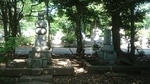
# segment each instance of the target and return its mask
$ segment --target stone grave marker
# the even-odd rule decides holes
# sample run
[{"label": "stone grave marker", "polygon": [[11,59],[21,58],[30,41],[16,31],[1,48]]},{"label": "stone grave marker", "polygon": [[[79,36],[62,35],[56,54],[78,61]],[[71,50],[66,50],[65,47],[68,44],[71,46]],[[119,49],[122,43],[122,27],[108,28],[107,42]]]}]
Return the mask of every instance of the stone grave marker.
[{"label": "stone grave marker", "polygon": [[116,56],[116,52],[114,51],[114,47],[112,43],[111,36],[111,29],[105,29],[104,34],[104,43],[102,47],[98,52],[98,58],[99,56],[100,60],[104,60],[108,61],[110,65],[113,65],[115,62]]}]

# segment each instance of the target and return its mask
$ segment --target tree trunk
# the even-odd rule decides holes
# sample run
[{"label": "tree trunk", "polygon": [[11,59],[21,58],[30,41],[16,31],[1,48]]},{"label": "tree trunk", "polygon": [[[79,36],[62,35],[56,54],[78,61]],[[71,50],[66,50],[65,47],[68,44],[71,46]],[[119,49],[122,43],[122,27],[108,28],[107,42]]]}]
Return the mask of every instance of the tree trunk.
[{"label": "tree trunk", "polygon": [[114,11],[112,14],[112,33],[113,39],[112,37],[113,41],[114,49],[117,53],[117,57],[119,57],[121,54],[120,41],[120,32],[119,34],[120,27],[119,29],[120,25],[119,27],[120,23],[120,19],[118,18],[120,18],[119,13],[118,11]]},{"label": "tree trunk", "polygon": [[131,13],[131,40],[130,41],[131,45],[131,49],[130,54],[131,61],[133,61],[135,53],[135,44],[134,46],[135,37],[134,39],[135,34],[134,21],[134,6],[132,5],[130,9]]},{"label": "tree trunk", "polygon": [[77,45],[77,51],[76,49],[77,55],[78,55],[82,58],[84,58],[84,53],[82,41],[81,27],[81,5],[79,4],[79,0],[78,3],[76,6],[77,10],[77,13],[76,18],[77,16],[76,21],[76,31]]},{"label": "tree trunk", "polygon": [[5,41],[9,40],[7,38],[9,34],[8,29],[9,31],[7,21],[8,21],[7,12],[7,7],[2,6],[4,7],[2,9],[1,7],[2,14],[3,20],[2,18],[3,24],[4,33],[4,37]]},{"label": "tree trunk", "polygon": [[48,46],[50,50],[51,46],[51,36],[50,23],[50,17],[48,13],[49,9],[49,5],[47,4],[49,4],[49,0],[45,0],[45,4],[47,9],[46,14],[46,19],[48,23]]},{"label": "tree trunk", "polygon": [[[81,23],[79,18],[76,23],[77,27],[76,26],[76,31],[77,45],[77,51],[76,51],[78,55],[82,58],[83,58],[84,53],[83,49],[82,40],[81,27]],[[78,15],[78,17],[79,17],[79,16]]]}]

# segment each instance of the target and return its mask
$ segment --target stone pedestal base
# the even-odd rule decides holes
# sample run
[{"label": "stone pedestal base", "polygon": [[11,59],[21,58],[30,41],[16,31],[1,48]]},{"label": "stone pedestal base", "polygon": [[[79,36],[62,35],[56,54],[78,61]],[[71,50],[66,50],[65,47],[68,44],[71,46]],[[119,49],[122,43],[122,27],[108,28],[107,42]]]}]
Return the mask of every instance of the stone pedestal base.
[{"label": "stone pedestal base", "polygon": [[43,68],[47,67],[48,62],[50,65],[51,61],[51,51],[49,51],[47,47],[35,47],[31,49],[33,50],[29,52],[29,56],[27,57],[29,57],[27,62],[28,66],[28,67],[33,68]]},{"label": "stone pedestal base", "polygon": [[35,68],[31,70],[31,75],[36,76],[38,76],[42,74],[43,69],[39,68]]},{"label": "stone pedestal base", "polygon": [[116,53],[113,48],[113,45],[105,45],[99,50],[98,55],[100,59],[100,60],[104,60],[108,61],[110,65],[111,65],[115,64],[116,54]]},{"label": "stone pedestal base", "polygon": [[28,67],[31,68],[42,68],[47,67],[47,59],[34,59],[28,58],[27,63]]}]

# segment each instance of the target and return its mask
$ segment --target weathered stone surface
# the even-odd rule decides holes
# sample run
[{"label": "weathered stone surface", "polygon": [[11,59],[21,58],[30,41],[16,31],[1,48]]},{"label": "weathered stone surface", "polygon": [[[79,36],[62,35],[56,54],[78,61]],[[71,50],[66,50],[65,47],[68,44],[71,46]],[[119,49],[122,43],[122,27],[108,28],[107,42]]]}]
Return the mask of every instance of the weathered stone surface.
[{"label": "weathered stone surface", "polygon": [[1,74],[0,75],[0,76],[4,76],[17,77],[22,76],[23,72],[23,69],[19,68],[8,68],[6,69],[0,69]]},{"label": "weathered stone surface", "polygon": [[32,63],[32,68],[41,68],[42,66],[42,59],[32,59],[31,63],[32,61],[31,65]]},{"label": "weathered stone surface", "polygon": [[34,76],[24,75],[26,76],[22,76],[19,81],[21,82],[25,82],[38,81],[38,82],[42,81],[43,82],[47,82],[51,83],[52,81],[52,75],[44,75],[38,76]]},{"label": "weathered stone surface", "polygon": [[37,33],[35,40],[36,38],[35,43],[35,45],[29,53],[29,54],[28,58],[29,56],[27,63],[29,68],[41,68],[45,67],[44,68],[46,67],[49,62],[50,64],[51,59],[50,61],[51,57],[51,51],[48,50],[47,42],[46,37],[45,33],[46,34],[47,33],[46,26],[47,25],[45,21],[44,20],[44,12],[39,12],[38,15],[38,20],[35,24],[36,28],[36,35]]},{"label": "weathered stone surface", "polygon": [[141,71],[140,67],[136,66],[123,66],[111,65],[113,66],[107,65],[92,65],[85,60],[82,60],[83,65],[85,69],[86,69],[88,73],[104,73],[108,72],[121,73],[132,73],[136,74],[139,73],[137,74],[141,73]]},{"label": "weathered stone surface", "polygon": [[46,36],[44,35],[37,35],[36,37],[35,46],[42,46],[42,47],[47,45],[46,38]]},{"label": "weathered stone surface", "polygon": [[40,58],[47,57],[51,57],[51,51],[30,51],[29,54],[29,58]]},{"label": "weathered stone surface", "polygon": [[60,67],[62,68],[57,67],[53,67],[51,68],[44,68],[43,70],[43,74],[47,75],[47,74],[60,75],[74,75],[74,68],[72,67],[67,67],[69,68],[65,67],[67,68]]},{"label": "weathered stone surface", "polygon": [[43,69],[41,68],[33,68],[31,71],[31,75],[36,76],[42,75]]},{"label": "weathered stone surface", "polygon": [[48,51],[48,46],[41,46],[43,47],[39,46],[36,46],[31,49],[34,51]]},{"label": "weathered stone surface", "polygon": [[111,30],[109,29],[105,29],[104,34],[104,45],[111,45]]},{"label": "weathered stone surface", "polygon": [[51,84],[53,83],[45,82],[33,81],[31,82],[19,82],[16,84]]},{"label": "weathered stone surface", "polygon": [[50,65],[51,63],[51,51],[30,51],[29,53],[29,57],[27,63],[28,61],[27,65],[28,63],[28,67],[37,68],[43,68],[44,67],[45,68],[49,62]]},{"label": "weathered stone surface", "polygon": [[47,63],[48,63],[46,58],[42,58],[42,67],[47,67]]},{"label": "weathered stone surface", "polygon": [[114,46],[112,45],[102,45],[104,46],[100,49],[103,51],[114,51]]},{"label": "weathered stone surface", "polygon": [[114,49],[114,47],[111,43],[111,30],[109,29],[105,29],[104,36],[104,44],[100,50],[99,48],[98,55],[98,56],[100,60],[104,60],[108,61],[110,65],[114,65],[115,63],[116,57],[116,53]]}]

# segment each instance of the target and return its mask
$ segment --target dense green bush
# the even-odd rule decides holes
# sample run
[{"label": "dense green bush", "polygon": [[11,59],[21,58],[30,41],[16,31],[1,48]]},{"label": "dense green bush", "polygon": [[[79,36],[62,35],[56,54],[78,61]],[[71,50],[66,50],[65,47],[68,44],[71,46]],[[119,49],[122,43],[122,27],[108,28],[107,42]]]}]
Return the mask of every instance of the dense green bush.
[{"label": "dense green bush", "polygon": [[20,36],[22,37],[17,37],[16,42],[18,45],[18,46],[22,46],[33,45],[35,40],[35,37],[34,36],[26,37]]},{"label": "dense green bush", "polygon": [[12,57],[11,56],[13,55],[14,51],[17,46],[17,43],[14,42],[16,38],[14,37],[9,37],[7,38],[8,40],[2,43],[1,42],[0,51],[0,62],[6,62],[10,61]]},{"label": "dense green bush", "polygon": [[75,36],[64,36],[64,38],[63,36],[61,40],[65,43],[71,44],[75,43],[76,39]]}]

